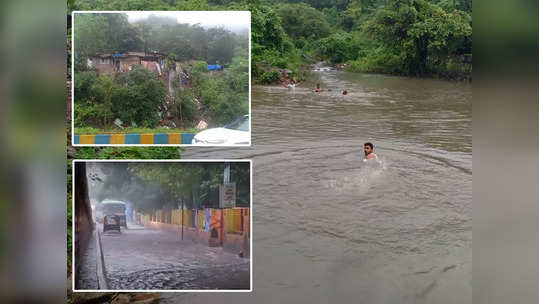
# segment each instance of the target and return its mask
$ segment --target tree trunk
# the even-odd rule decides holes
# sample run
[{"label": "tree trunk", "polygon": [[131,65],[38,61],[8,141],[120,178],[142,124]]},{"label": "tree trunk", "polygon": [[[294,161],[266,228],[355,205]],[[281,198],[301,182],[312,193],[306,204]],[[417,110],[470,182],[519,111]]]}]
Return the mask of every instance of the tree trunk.
[{"label": "tree trunk", "polygon": [[74,223],[75,227],[74,233],[75,241],[75,245],[73,249],[75,250],[75,259],[80,261],[80,257],[83,255],[93,230],[93,226],[92,213],[88,193],[86,170],[86,162],[75,162],[75,173],[74,178],[75,194],[73,202],[74,204],[74,215],[75,219]]}]

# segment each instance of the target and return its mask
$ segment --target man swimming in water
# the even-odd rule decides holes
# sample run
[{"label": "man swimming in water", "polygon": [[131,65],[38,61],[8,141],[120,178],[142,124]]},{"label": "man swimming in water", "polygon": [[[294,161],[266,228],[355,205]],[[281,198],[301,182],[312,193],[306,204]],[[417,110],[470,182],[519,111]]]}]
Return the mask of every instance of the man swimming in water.
[{"label": "man swimming in water", "polygon": [[368,142],[364,144],[365,159],[364,160],[372,159],[376,159],[377,157],[377,156],[373,151],[374,147],[372,143]]},{"label": "man swimming in water", "polygon": [[313,92],[322,92],[323,90],[320,86],[319,82],[316,86],[316,89],[313,90]]}]

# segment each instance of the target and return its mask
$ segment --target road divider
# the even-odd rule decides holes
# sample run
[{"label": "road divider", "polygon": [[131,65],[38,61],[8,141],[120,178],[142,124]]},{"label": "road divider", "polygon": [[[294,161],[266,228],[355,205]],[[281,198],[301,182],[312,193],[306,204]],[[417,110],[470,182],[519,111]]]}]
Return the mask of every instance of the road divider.
[{"label": "road divider", "polygon": [[84,145],[88,144],[93,145],[126,144],[124,145],[145,144],[157,145],[160,144],[191,144],[192,140],[195,135],[194,133],[147,133],[143,134],[100,134],[74,135],[74,145]]}]

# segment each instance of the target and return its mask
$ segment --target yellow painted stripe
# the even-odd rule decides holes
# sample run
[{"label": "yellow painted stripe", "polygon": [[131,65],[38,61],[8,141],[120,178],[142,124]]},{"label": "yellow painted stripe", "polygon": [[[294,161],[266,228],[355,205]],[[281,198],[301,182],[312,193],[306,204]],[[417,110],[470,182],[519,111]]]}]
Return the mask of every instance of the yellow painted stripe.
[{"label": "yellow painted stripe", "polygon": [[110,140],[110,144],[125,144],[125,134],[111,134]]},{"label": "yellow painted stripe", "polygon": [[79,140],[79,144],[94,144],[95,140],[95,135],[80,135]]},{"label": "yellow painted stripe", "polygon": [[171,144],[181,144],[181,133],[169,133],[168,136],[168,143]]},{"label": "yellow painted stripe", "polygon": [[152,133],[148,134],[141,134],[140,141],[141,144],[154,144],[154,134]]}]

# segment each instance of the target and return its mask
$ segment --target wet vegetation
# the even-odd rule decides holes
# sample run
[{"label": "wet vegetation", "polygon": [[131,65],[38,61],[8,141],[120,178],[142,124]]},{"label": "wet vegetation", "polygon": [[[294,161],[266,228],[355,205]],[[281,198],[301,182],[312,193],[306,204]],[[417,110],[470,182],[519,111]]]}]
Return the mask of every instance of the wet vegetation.
[{"label": "wet vegetation", "polygon": [[[149,213],[161,209],[169,210],[178,208],[183,205],[187,209],[200,209],[206,207],[219,208],[219,186],[223,180],[224,164],[219,162],[185,163],[164,162],[158,163],[146,162],[132,163],[124,162],[122,163],[97,163],[94,186],[93,197],[98,202],[104,199],[114,199],[131,202],[138,211]],[[237,207],[250,207],[250,166],[248,162],[230,163],[231,181],[236,183],[237,191]]]},{"label": "wet vegetation", "polygon": [[300,80],[305,76],[304,69],[309,62],[301,55],[305,54],[316,60],[325,60],[332,64],[345,66],[350,71],[384,73],[413,76],[441,77],[451,79],[471,79],[472,33],[472,0],[306,0],[241,1],[221,0],[159,0],[117,1],[78,0],[71,3],[69,9],[162,10],[250,10],[252,21],[252,75],[254,80],[264,83],[274,79],[272,70],[286,68],[293,71],[293,76]]},{"label": "wet vegetation", "polygon": [[[79,134],[79,128],[91,127],[108,130],[116,118],[129,125],[146,128],[153,128],[162,125],[175,129],[194,128],[199,120],[206,120],[212,125],[225,124],[248,112],[248,32],[236,33],[220,28],[204,28],[199,25],[179,24],[174,18],[151,15],[147,18],[130,23],[126,14],[79,14],[74,24],[77,35],[75,40],[74,79],[74,93],[75,99],[74,124]],[[137,64],[129,71],[112,75],[99,74],[97,70],[88,66],[88,59],[99,55],[119,53],[124,54],[130,52],[164,55],[164,73],[161,77]],[[171,90],[167,90],[168,73],[171,69],[184,72],[188,80],[176,73]],[[223,71],[207,73],[207,64],[218,64],[224,67]],[[173,124],[164,124],[164,118],[172,120]]]}]

